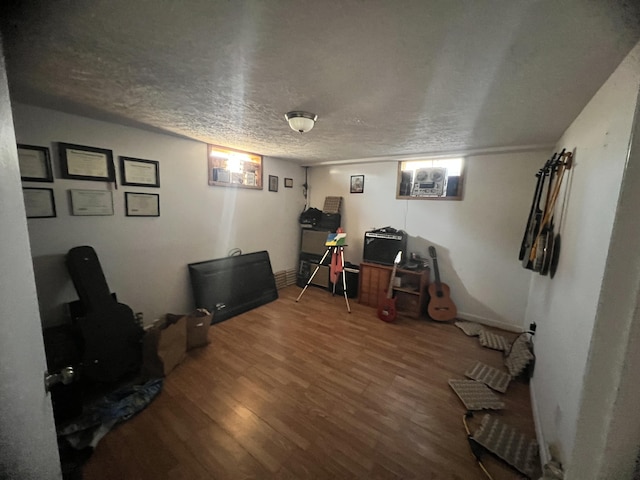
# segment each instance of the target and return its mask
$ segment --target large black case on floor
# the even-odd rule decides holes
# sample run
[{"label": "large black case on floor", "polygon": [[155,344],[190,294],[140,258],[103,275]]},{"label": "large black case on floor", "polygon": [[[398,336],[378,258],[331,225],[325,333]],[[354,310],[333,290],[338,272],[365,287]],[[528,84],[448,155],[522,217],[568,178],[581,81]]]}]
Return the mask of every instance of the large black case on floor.
[{"label": "large black case on floor", "polygon": [[111,294],[95,250],[89,246],[80,246],[70,249],[66,257],[66,265],[79,297],[80,308],[76,307],[77,317],[73,319],[80,339],[81,371],[82,378],[97,382],[116,382],[126,376],[140,372],[142,357],[142,342],[143,328],[136,320],[133,311],[126,305],[117,302]]},{"label": "large black case on floor", "polygon": [[204,308],[213,313],[213,324],[277,299],[278,294],[268,252],[262,251],[258,252],[193,263],[188,266],[196,308]]}]

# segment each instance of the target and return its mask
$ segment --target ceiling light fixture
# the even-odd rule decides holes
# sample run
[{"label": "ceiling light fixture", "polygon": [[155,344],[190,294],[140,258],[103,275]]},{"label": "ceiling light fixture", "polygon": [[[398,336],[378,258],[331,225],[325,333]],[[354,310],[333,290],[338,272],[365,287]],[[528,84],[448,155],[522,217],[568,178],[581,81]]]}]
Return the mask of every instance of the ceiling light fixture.
[{"label": "ceiling light fixture", "polygon": [[311,130],[314,126],[315,122],[317,119],[317,115],[312,113],[301,111],[292,111],[285,114],[285,117],[289,124],[292,129],[301,133],[305,133]]}]

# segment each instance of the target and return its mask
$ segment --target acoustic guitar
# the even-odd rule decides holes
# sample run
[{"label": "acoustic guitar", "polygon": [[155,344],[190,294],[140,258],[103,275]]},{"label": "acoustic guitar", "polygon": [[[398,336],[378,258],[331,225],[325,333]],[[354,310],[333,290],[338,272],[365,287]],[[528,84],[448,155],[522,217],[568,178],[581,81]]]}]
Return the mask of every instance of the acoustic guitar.
[{"label": "acoustic guitar", "polygon": [[397,316],[396,303],[396,298],[393,297],[393,284],[398,264],[400,263],[402,256],[402,251],[398,251],[394,261],[394,263],[388,287],[383,297],[379,299],[377,312],[378,318],[386,322],[394,322]]},{"label": "acoustic guitar", "polygon": [[429,285],[428,290],[430,297],[427,310],[430,318],[436,321],[449,321],[455,319],[457,314],[457,309],[450,297],[450,290],[449,286],[441,282],[440,278],[436,250],[434,246],[429,246],[429,253],[432,259],[433,267],[435,275],[435,282]]}]

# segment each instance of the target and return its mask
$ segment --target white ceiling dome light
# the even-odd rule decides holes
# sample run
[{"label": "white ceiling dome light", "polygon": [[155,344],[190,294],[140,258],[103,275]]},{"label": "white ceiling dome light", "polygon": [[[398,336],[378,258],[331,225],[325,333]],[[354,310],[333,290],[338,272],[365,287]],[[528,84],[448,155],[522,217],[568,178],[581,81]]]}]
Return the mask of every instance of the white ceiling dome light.
[{"label": "white ceiling dome light", "polygon": [[305,133],[311,130],[314,126],[317,119],[317,115],[312,113],[301,111],[292,111],[285,114],[285,117],[289,124],[292,129],[296,131],[301,133]]}]

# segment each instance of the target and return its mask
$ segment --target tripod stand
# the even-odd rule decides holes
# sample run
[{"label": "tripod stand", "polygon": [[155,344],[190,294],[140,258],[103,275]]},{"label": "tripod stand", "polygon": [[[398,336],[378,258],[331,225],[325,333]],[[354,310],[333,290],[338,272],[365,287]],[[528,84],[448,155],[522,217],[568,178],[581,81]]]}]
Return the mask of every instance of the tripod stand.
[{"label": "tripod stand", "polygon": [[[335,255],[339,256],[339,262],[340,260],[342,279],[343,291],[348,313],[351,313],[351,311],[347,295],[346,278],[344,267],[344,246],[329,246],[325,253],[313,272],[299,296],[297,297],[296,302],[298,302],[303,295],[315,276],[327,257],[331,252],[331,258]],[[332,294],[335,295],[336,291],[336,282],[333,282],[333,289]]]}]

